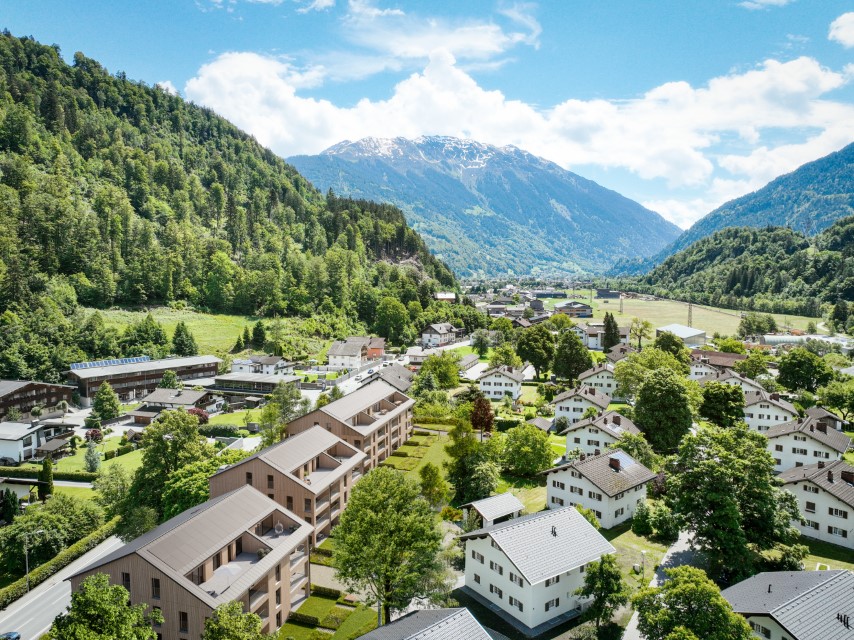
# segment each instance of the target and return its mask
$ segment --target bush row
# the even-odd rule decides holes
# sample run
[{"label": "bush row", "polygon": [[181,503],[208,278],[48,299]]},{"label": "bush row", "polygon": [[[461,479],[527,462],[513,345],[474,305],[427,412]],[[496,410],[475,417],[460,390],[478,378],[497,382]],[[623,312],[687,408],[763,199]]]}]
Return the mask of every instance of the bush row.
[{"label": "bush row", "polygon": [[222,424],[224,425],[205,425],[199,427],[199,433],[206,437],[239,437],[239,433],[242,428],[236,425]]},{"label": "bush row", "polygon": [[[58,480],[84,482],[92,482],[98,477],[98,473],[93,473],[82,471],[60,471],[54,470],[53,475],[53,480]],[[14,467],[0,467],[0,477],[25,478],[31,478],[38,479],[40,469],[33,469]]]},{"label": "bush row", "polygon": [[134,445],[123,445],[114,450],[109,451],[105,452],[105,460],[109,460],[116,457],[129,453],[135,450]]},{"label": "bush row", "polygon": [[[333,553],[331,549],[325,548],[317,547],[312,550],[312,554],[327,557],[331,557]],[[312,591],[316,587],[312,584]],[[325,587],[317,587],[322,589]]]},{"label": "bush row", "polygon": [[315,616],[301,613],[295,610],[288,615],[288,622],[294,623],[302,626],[315,627],[319,626],[320,622],[319,618]]},{"label": "bush row", "polygon": [[[32,570],[29,575],[29,581],[31,589],[43,582],[98,545],[113,534],[120,518],[116,517],[86,537],[78,541],[62,551],[52,559]],[[13,602],[22,597],[27,591],[26,576],[0,590],[0,609],[5,609]]]},{"label": "bush row", "polygon": [[[317,596],[335,599],[342,597],[342,592],[336,589],[314,584],[311,584],[311,594]],[[318,548],[313,551],[318,551]],[[321,551],[327,551],[326,549]],[[330,551],[329,555],[331,555]]]},{"label": "bush row", "polygon": [[450,416],[446,417],[420,416],[415,416],[414,422],[425,425],[435,424],[446,425],[458,425],[459,421],[458,419]]},{"label": "bush row", "polygon": [[522,421],[511,419],[494,419],[494,429],[498,432],[503,432],[523,424]]}]

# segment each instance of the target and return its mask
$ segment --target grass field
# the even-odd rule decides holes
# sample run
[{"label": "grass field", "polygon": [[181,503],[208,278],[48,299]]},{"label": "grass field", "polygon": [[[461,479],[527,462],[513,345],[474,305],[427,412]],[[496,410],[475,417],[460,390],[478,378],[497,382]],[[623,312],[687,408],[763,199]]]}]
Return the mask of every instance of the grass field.
[{"label": "grass field", "polygon": [[71,497],[89,500],[93,499],[95,495],[95,490],[87,487],[76,487],[54,486],[54,493],[67,495]]},{"label": "grass field", "polygon": [[[121,446],[119,437],[107,437],[96,448],[102,455],[102,465],[109,465],[117,460],[130,471],[133,471],[139,464],[136,459],[137,456],[141,463],[141,451],[135,451],[113,459],[108,461],[103,461],[103,455],[105,452],[112,451]],[[85,471],[85,454],[87,450],[86,443],[82,441],[73,455],[66,456],[60,459],[56,462],[54,467],[56,471]],[[41,468],[41,463],[37,464],[27,464],[21,465],[25,468]]]},{"label": "grass field", "polygon": [[[688,304],[676,301],[660,300],[623,299],[623,313],[619,314],[620,300],[592,299],[594,319],[600,319],[604,317],[605,312],[612,312],[620,325],[628,324],[633,316],[648,320],[656,327],[674,323],[687,324],[688,316]],[[741,311],[694,305],[692,326],[705,330],[710,338],[715,332],[731,335],[736,333],[741,317]],[[780,326],[788,326],[799,329],[805,329],[810,320],[818,322],[822,319],[778,314],[772,314]],[[590,290],[568,291],[569,300],[577,300],[590,304]],[[548,299],[543,301],[549,310],[562,299]]]},{"label": "grass field", "polygon": [[[260,414],[260,410],[253,409],[247,410],[240,410],[229,413],[220,413],[209,418],[208,425],[236,425],[240,427],[244,426],[246,422],[254,422]],[[249,419],[245,419],[248,413]]]},{"label": "grass field", "polygon": [[[475,353],[474,349],[470,346],[462,346],[452,349],[454,353],[458,354],[462,357]],[[484,356],[478,359],[482,362],[488,362],[490,358],[492,353],[491,347]]]},{"label": "grass field", "polygon": [[816,570],[819,564],[825,565],[830,569],[839,569],[854,570],[854,555],[849,549],[824,542],[802,537],[801,542],[809,547],[810,553],[804,561],[804,568],[807,570]]}]

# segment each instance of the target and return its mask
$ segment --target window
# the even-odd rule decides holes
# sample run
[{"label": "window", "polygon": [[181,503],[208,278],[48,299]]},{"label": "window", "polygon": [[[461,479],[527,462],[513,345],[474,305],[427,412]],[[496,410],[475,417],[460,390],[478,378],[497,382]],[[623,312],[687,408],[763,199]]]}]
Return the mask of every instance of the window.
[{"label": "window", "polygon": [[601,501],[602,499],[602,494],[594,492],[591,490],[588,491],[588,496],[589,498],[594,500]]},{"label": "window", "polygon": [[771,637],[771,631],[763,626],[759,624],[754,622],[750,622],[751,627],[755,633],[765,638],[770,639]]},{"label": "window", "polygon": [[551,600],[550,600],[545,603],[545,611],[549,611],[551,608],[555,608],[559,606],[559,598],[555,598]]},{"label": "window", "polygon": [[775,446],[775,451],[780,452],[784,451],[783,450],[783,445],[778,444],[776,445]]},{"label": "window", "polygon": [[794,437],[795,442],[796,441],[806,442],[807,439],[806,436],[796,435]]},{"label": "window", "polygon": [[831,457],[830,456],[829,452],[815,451],[813,453],[814,458],[815,457],[824,459],[828,459]]},{"label": "window", "polygon": [[246,484],[247,484],[251,485],[253,481],[253,476],[251,472],[246,472],[245,476]]},{"label": "window", "polygon": [[475,583],[479,584],[481,583],[481,579],[479,575],[480,574],[474,574],[474,579]]},{"label": "window", "polygon": [[354,440],[354,447],[358,449],[359,448],[361,448],[361,441],[359,440]]},{"label": "window", "polygon": [[844,538],[847,538],[847,531],[841,528],[833,526],[828,526],[827,530],[829,534],[837,536]]},{"label": "window", "polygon": [[496,572],[500,575],[503,575],[503,567],[493,561],[490,561],[490,569],[491,569]]},{"label": "window", "polygon": [[282,612],[277,612],[276,615],[276,626],[279,627],[282,625]]},{"label": "window", "polygon": [[511,571],[509,575],[511,582],[512,582],[518,586],[522,587],[523,585],[523,579],[519,576],[512,572]]},{"label": "window", "polygon": [[818,522],[805,519],[803,522],[803,526],[805,526],[809,528],[811,528],[817,531],[819,530],[819,524]]},{"label": "window", "polygon": [[817,494],[819,493],[819,488],[811,485],[803,485],[803,489],[805,492]]},{"label": "window", "polygon": [[131,581],[129,573],[122,572],[121,577],[122,581],[122,585],[130,594],[131,588]]},{"label": "window", "polygon": [[623,515],[625,510],[624,508],[621,508],[615,511],[615,516],[613,517],[617,518]]},{"label": "window", "polygon": [[274,487],[274,476],[272,475],[268,475],[267,478],[267,488],[269,489],[273,489]]},{"label": "window", "polygon": [[544,586],[548,587],[559,582],[560,581],[560,577],[559,575],[552,578],[547,579]]},{"label": "window", "polygon": [[579,487],[571,486],[570,487],[570,493],[576,493],[581,496],[583,496],[583,489]]},{"label": "window", "polygon": [[807,501],[805,504],[805,511],[809,513],[815,513],[816,508],[814,502]]},{"label": "window", "polygon": [[572,470],[571,472],[571,476],[574,478],[580,478],[581,476],[580,472],[576,471],[577,470]]},{"label": "window", "polygon": [[286,508],[289,510],[293,510],[293,497],[291,496],[287,496],[286,499]]},{"label": "window", "polygon": [[179,633],[188,633],[188,616],[187,612],[179,611]]},{"label": "window", "polygon": [[213,564],[214,570],[219,569],[222,563],[221,560],[221,552],[218,552],[214,555],[213,560]]},{"label": "window", "polygon": [[151,597],[154,599],[160,599],[160,582],[158,578],[151,578]]},{"label": "window", "polygon": [[312,503],[311,499],[307,498],[305,499],[304,500],[304,511],[309,513],[312,509]]},{"label": "window", "polygon": [[276,582],[280,582],[281,580],[281,566],[277,564],[275,568],[275,578]]},{"label": "window", "polygon": [[478,561],[482,564],[484,564],[484,556],[476,551],[472,550],[471,554],[473,559],[477,560]]},{"label": "window", "polygon": [[496,543],[494,539],[491,539],[490,542],[492,548],[500,549],[499,545]]},{"label": "window", "polygon": [[829,515],[840,518],[847,519],[847,511],[845,510],[830,507],[828,510]]},{"label": "window", "polygon": [[275,595],[276,595],[275,599],[276,605],[280,605],[281,603],[281,589],[277,589]]},{"label": "window", "polygon": [[499,588],[492,584],[490,584],[490,593],[497,595],[500,600],[503,596],[503,591]]},{"label": "window", "polygon": [[511,596],[508,599],[510,605],[512,606],[516,606],[517,607],[519,611],[523,611],[523,603]]},{"label": "window", "polygon": [[574,441],[575,444],[580,444],[581,440],[580,437],[574,437],[573,441]]},{"label": "window", "polygon": [[798,455],[807,455],[807,450],[802,448],[793,447],[792,449],[792,453]]},{"label": "window", "polygon": [[557,489],[564,490],[565,488],[565,484],[556,480],[552,480],[552,486]]},{"label": "window", "polygon": [[600,441],[596,440],[588,440],[587,442],[588,446],[600,447]]},{"label": "window", "polygon": [[564,506],[564,500],[555,496],[552,496],[550,500],[552,504],[558,505],[559,506]]}]

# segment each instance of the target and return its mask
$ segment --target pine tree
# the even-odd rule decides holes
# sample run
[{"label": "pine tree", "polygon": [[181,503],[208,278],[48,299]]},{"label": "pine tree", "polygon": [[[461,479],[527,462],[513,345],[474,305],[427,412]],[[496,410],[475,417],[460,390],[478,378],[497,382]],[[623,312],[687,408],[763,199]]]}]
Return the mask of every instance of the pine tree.
[{"label": "pine tree", "polygon": [[181,356],[191,356],[199,354],[197,344],[192,334],[184,322],[180,321],[176,326],[172,342],[172,349],[175,354]]},{"label": "pine tree", "polygon": [[242,341],[245,347],[249,347],[253,342],[251,333],[248,325],[245,325],[243,330],[242,337]]},{"label": "pine tree", "polygon": [[620,343],[620,338],[619,327],[612,313],[606,312],[604,320],[603,350],[606,352],[616,345]]},{"label": "pine tree", "polygon": [[121,412],[121,404],[117,395],[106,380],[100,386],[93,399],[93,413],[100,421],[110,420],[119,416]]},{"label": "pine tree", "polygon": [[95,441],[90,441],[87,446],[87,450],[84,456],[84,465],[87,472],[94,473],[98,471],[101,462],[99,453],[97,450]]},{"label": "pine tree", "polygon": [[48,457],[43,460],[42,467],[38,478],[43,484],[39,485],[38,490],[38,498],[43,501],[46,500],[47,496],[52,495],[54,491],[53,480],[53,463],[52,458]]},{"label": "pine tree", "polygon": [[266,332],[266,328],[264,324],[261,320],[258,320],[253,327],[251,341],[253,346],[258,349],[262,349],[266,343],[267,339]]},{"label": "pine tree", "polygon": [[242,352],[245,348],[245,342],[241,333],[237,338],[233,351],[237,353]]}]

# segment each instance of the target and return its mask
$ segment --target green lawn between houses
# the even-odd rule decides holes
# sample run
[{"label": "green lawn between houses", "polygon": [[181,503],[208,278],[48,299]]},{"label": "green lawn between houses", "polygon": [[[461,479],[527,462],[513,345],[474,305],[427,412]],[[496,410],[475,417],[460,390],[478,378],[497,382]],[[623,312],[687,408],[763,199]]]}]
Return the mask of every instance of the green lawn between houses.
[{"label": "green lawn between houses", "polygon": [[302,614],[316,616],[321,622],[321,626],[326,624],[335,625],[330,616],[333,612],[340,615],[347,614],[345,618],[333,633],[289,622],[285,623],[279,630],[277,635],[279,640],[352,640],[368,632],[376,627],[377,615],[375,610],[359,604],[356,608],[337,605],[335,599],[312,595],[299,607],[298,612]]},{"label": "green lawn between houses", "polygon": [[[103,453],[114,450],[120,446],[120,437],[107,437],[96,447],[102,455],[101,468],[108,468],[116,463],[123,466],[131,473],[141,466],[142,460],[142,451],[138,450],[107,460],[103,460]],[[85,442],[81,442],[73,455],[66,456],[56,461],[55,466],[55,471],[85,471],[84,459],[87,448]],[[21,468],[34,469],[40,469],[42,464],[24,463]]]}]

